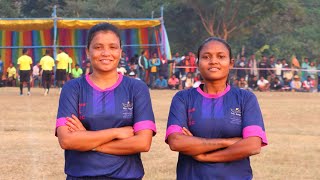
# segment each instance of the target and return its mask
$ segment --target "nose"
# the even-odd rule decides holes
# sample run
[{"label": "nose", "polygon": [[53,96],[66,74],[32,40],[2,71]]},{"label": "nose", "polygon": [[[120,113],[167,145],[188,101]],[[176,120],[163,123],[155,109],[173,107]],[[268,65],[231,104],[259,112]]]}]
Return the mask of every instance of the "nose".
[{"label": "nose", "polygon": [[106,48],[104,48],[101,53],[102,56],[108,56],[112,53],[110,53],[110,49]]}]

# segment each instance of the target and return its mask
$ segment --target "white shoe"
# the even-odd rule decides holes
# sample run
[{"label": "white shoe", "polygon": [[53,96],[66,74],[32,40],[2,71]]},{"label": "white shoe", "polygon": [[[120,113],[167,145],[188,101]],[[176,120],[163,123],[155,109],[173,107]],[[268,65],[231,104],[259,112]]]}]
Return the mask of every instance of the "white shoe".
[{"label": "white shoe", "polygon": [[44,95],[45,96],[49,95],[48,94],[48,91],[50,90],[46,89]]},{"label": "white shoe", "polygon": [[31,92],[29,90],[27,94],[29,96],[31,96]]}]

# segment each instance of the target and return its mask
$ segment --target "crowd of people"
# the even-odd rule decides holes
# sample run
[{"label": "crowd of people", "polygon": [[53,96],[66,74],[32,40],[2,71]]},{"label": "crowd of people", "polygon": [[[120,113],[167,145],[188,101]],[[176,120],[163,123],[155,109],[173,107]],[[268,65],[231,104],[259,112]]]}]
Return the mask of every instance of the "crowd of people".
[{"label": "crowd of people", "polygon": [[[317,67],[315,62],[305,58],[301,65],[295,57],[289,61],[283,58],[277,58],[273,55],[269,57],[263,55],[261,59],[257,59],[255,55],[251,55],[249,58],[242,56],[238,59],[233,58],[234,64],[229,76],[228,82],[232,85],[240,88],[252,91],[286,91],[309,92],[315,92],[320,91],[320,71],[320,63]],[[203,81],[196,64],[197,60],[196,55],[191,52],[185,53],[182,57],[178,52],[174,54],[170,60],[164,55],[160,56],[156,53],[151,54],[149,59],[147,56],[147,51],[143,50],[139,56],[137,54],[132,57],[128,57],[125,52],[122,52],[117,71],[125,75],[145,82],[150,89],[188,89],[194,87],[198,87]],[[17,62],[17,67],[12,62],[4,72],[3,63],[0,56],[0,81],[0,86],[15,86],[20,85],[20,94],[23,94],[22,89],[25,84],[28,88],[28,95],[31,95],[30,87],[43,87],[45,90],[44,95],[47,95],[51,86],[59,87],[59,93],[63,85],[66,81],[92,73],[92,69],[90,61],[86,61],[83,65],[76,64],[72,69],[72,60],[62,47],[55,61],[50,55],[50,51],[46,50],[44,57],[37,63],[32,66],[32,58],[28,56],[28,49],[23,49],[23,54]]]}]

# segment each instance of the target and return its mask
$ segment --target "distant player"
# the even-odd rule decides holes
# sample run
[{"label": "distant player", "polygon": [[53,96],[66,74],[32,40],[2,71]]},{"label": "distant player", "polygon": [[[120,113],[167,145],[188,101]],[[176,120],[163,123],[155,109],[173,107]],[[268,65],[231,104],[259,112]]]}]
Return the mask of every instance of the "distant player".
[{"label": "distant player", "polygon": [[56,63],[57,67],[56,68],[56,77],[57,85],[59,89],[59,93],[60,93],[63,86],[67,78],[68,65],[69,65],[70,58],[68,54],[66,53],[65,52],[63,48],[60,48],[59,51],[59,53],[56,58]]},{"label": "distant player", "polygon": [[221,179],[230,180],[249,180],[253,178],[249,157],[259,153],[262,146],[266,145],[267,143],[263,120],[257,99],[254,94],[248,91],[233,87],[227,84],[227,80],[230,68],[232,68],[234,63],[231,59],[232,55],[230,46],[223,40],[218,38],[213,37],[206,40],[198,49],[198,60],[197,64],[204,81],[199,87],[181,91],[176,94],[173,99],[171,104],[166,135],[166,140],[172,150],[179,152],[179,158],[177,166],[177,180],[193,180],[200,179],[217,180]]},{"label": "distant player", "polygon": [[28,57],[28,49],[23,49],[22,54],[23,54],[22,56],[18,58],[18,63],[17,61],[20,80],[20,94],[22,97],[23,93],[23,86],[25,82],[27,85],[28,91],[27,95],[29,96],[31,95],[30,88],[30,81],[31,71],[32,63],[32,59],[29,55]]},{"label": "distant player", "polygon": [[51,86],[52,76],[53,72],[53,68],[55,65],[54,60],[50,55],[50,51],[48,50],[45,51],[45,56],[41,58],[40,63],[40,65],[42,69],[43,70],[42,75],[43,86],[45,90],[44,95],[45,96],[47,96],[49,92],[49,90]]}]

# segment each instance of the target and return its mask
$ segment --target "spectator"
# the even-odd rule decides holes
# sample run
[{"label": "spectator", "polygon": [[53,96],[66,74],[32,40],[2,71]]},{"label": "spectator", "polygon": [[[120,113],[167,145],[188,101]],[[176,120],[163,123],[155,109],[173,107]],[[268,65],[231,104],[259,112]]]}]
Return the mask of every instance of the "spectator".
[{"label": "spectator", "polygon": [[16,85],[16,78],[17,74],[16,73],[16,69],[12,63],[10,63],[9,67],[7,69],[7,86],[15,87]]},{"label": "spectator", "polygon": [[254,91],[258,90],[257,81],[258,83],[258,77],[257,76],[253,76],[252,79],[250,79],[248,84],[249,88],[253,90]]},{"label": "spectator", "polygon": [[189,72],[186,77],[185,83],[183,84],[185,84],[184,88],[187,89],[192,88],[194,83],[194,81],[193,74],[190,72]]},{"label": "spectator", "polygon": [[304,70],[310,69],[309,68],[309,59],[308,58],[304,58],[304,61],[301,65],[301,71],[302,69],[301,77],[302,81],[306,80],[308,75],[308,72]]},{"label": "spectator", "polygon": [[266,56],[262,56],[262,59],[259,63],[258,67],[261,68],[263,68],[259,70],[259,77],[263,76],[265,80],[266,78],[267,80],[268,74],[268,70],[265,69],[268,68],[267,58]]},{"label": "spectator", "polygon": [[275,73],[276,77],[277,77],[282,84],[283,84],[282,74],[282,70],[283,64],[282,64],[280,59],[278,59],[276,64],[275,65],[275,70],[276,68]]},{"label": "spectator", "polygon": [[117,72],[119,72],[123,75],[125,75],[127,72],[128,71],[124,68],[126,67],[121,66],[120,62],[118,65]]},{"label": "spectator", "polygon": [[178,78],[177,78],[175,74],[172,74],[171,78],[168,79],[168,86],[169,88],[174,90],[179,88],[179,84],[180,82]]},{"label": "spectator", "polygon": [[174,60],[168,60],[167,61],[166,56],[164,53],[162,56],[161,62],[160,60],[161,63],[159,67],[159,75],[161,75],[166,79],[168,79],[169,75],[168,69],[169,71],[169,65],[170,63],[174,63]]},{"label": "spectator", "polygon": [[[237,62],[236,67],[239,68],[245,68],[247,67],[246,60],[244,56],[241,56],[240,60]],[[247,74],[246,71],[246,69],[237,69],[237,78],[240,79],[243,77],[245,78]]]},{"label": "spectator", "polygon": [[259,91],[260,91],[264,92],[269,90],[270,86],[270,84],[268,80],[266,80],[264,76],[260,76],[260,78],[257,82],[258,87]]},{"label": "spectator", "polygon": [[273,91],[281,91],[282,89],[282,84],[279,79],[280,78],[276,77],[271,81],[270,89]]},{"label": "spectator", "polygon": [[[174,65],[177,66],[179,65],[181,60],[182,60],[181,57],[180,57],[178,52],[176,52],[172,60],[174,60]],[[174,72],[177,78],[179,78],[181,74],[180,69],[181,68],[176,68],[175,67]]]},{"label": "spectator", "polygon": [[145,82],[147,82],[148,71],[149,65],[148,61],[146,57],[146,53],[144,49],[141,53],[140,58],[139,56],[138,62],[139,68],[136,70],[138,70],[138,74],[139,78]]},{"label": "spectator", "polygon": [[130,77],[138,80],[142,80],[138,77],[137,78],[137,74],[133,71],[132,71],[128,74],[129,76]]},{"label": "spectator", "polygon": [[283,81],[283,85],[282,90],[285,91],[291,91],[291,87],[290,83],[291,85],[291,80],[289,79],[284,78]]},{"label": "spectator", "polygon": [[317,68],[318,67],[316,67],[314,62],[310,62],[310,64],[307,69],[308,71],[307,72],[308,76],[309,76],[313,79],[317,78],[316,77],[317,71],[316,73]]},{"label": "spectator", "polygon": [[72,69],[72,74],[71,72],[72,76],[73,79],[81,77],[81,76],[83,73],[82,69],[80,67],[78,63],[77,65],[76,63],[75,68]]},{"label": "spectator", "polygon": [[238,82],[238,87],[241,89],[248,90],[248,83],[245,79],[244,76],[243,78],[242,76]]},{"label": "spectator", "polygon": [[84,76],[85,75],[88,75],[92,73],[93,69],[92,70],[91,62],[89,61],[87,61],[84,70],[83,68],[83,72],[85,72]]},{"label": "spectator", "polygon": [[248,63],[248,67],[250,68],[249,79],[251,79],[255,76],[258,76],[258,71],[257,69],[258,65],[257,67],[257,62],[255,58],[255,55],[254,54],[252,55],[251,56]]},{"label": "spectator", "polygon": [[303,88],[305,92],[315,92],[315,81],[311,76],[307,76],[307,81],[306,79],[303,83]]},{"label": "spectator", "polygon": [[157,53],[153,53],[153,58],[149,60],[150,74],[150,76],[149,87],[152,88],[154,87],[154,82],[158,77],[158,69],[160,65],[160,60],[157,56]]},{"label": "spectator", "polygon": [[41,77],[40,72],[39,63],[38,63],[34,65],[32,69],[32,86],[34,87],[39,86],[37,87],[41,87]]},{"label": "spectator", "polygon": [[301,92],[303,91],[302,86],[302,82],[301,84],[300,77],[297,75],[296,74],[290,84],[291,88],[291,91],[294,92]]},{"label": "spectator", "polygon": [[168,88],[168,84],[166,78],[165,80],[163,76],[159,76],[159,77],[155,82],[155,88],[158,89],[167,89]]},{"label": "spectator", "polygon": [[271,83],[271,81],[270,77],[274,76],[275,73],[273,69],[275,68],[275,66],[276,62],[275,64],[275,59],[274,55],[271,55],[269,59],[268,68],[272,68],[268,70],[268,77],[269,75],[268,80],[270,81]]}]

